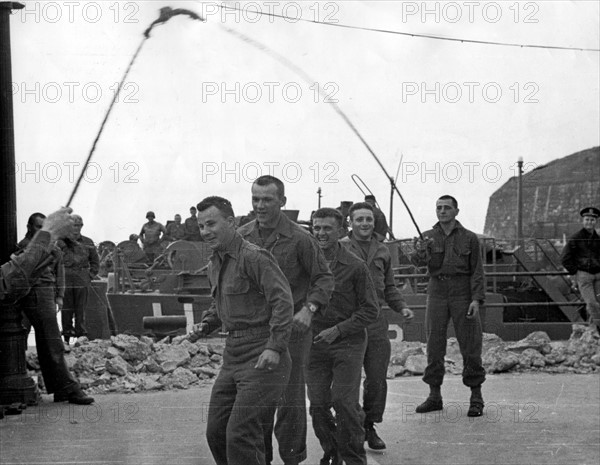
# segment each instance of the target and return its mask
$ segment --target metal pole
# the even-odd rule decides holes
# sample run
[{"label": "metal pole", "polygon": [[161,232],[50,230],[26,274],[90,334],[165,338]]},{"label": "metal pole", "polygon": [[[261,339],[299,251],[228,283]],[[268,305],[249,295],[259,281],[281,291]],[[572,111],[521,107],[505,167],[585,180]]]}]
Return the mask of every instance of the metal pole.
[{"label": "metal pole", "polygon": [[520,156],[517,163],[518,167],[517,192],[517,243],[519,246],[522,245],[523,236],[522,221],[523,212],[522,183],[523,160]]},{"label": "metal pole", "polygon": [[[17,241],[16,214],[15,149],[12,92],[11,48],[10,41],[10,14],[13,9],[21,9],[25,6],[16,2],[0,2],[0,201],[1,205],[0,220],[0,264],[8,261]],[[27,345],[26,334],[21,323],[21,311],[14,305],[2,302],[0,308],[0,417],[4,410],[4,406],[8,406],[7,414],[18,414],[29,405],[37,404],[37,388],[32,378],[27,376],[25,354]]]},{"label": "metal pole", "polygon": [[0,2],[0,200],[1,204],[0,223],[0,263],[6,262],[14,248],[17,241],[16,210],[15,147],[13,113],[10,29],[10,15],[12,9],[21,9],[25,6],[16,2]]},{"label": "metal pole", "polygon": [[395,184],[394,179],[390,177],[391,188],[390,193],[390,200],[389,221],[389,230],[392,237],[393,237],[393,208],[394,192],[394,188]]}]

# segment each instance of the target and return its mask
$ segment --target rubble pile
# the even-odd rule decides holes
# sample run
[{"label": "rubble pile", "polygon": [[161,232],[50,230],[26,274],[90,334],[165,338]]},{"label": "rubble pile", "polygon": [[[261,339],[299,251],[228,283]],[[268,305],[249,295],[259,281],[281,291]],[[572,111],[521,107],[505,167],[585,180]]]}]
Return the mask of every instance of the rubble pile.
[{"label": "rubble pile", "polygon": [[[108,340],[99,339],[90,341],[85,338],[79,338],[65,358],[69,368],[78,379],[82,386],[88,393],[121,392],[121,393],[172,389],[183,389],[209,381],[216,376],[222,363],[223,341],[219,339],[192,343],[184,336],[176,337],[171,341],[167,338],[157,342],[146,336],[137,337],[129,335],[120,334]],[[27,363],[32,370],[39,371],[39,364],[35,350],[27,351]],[[37,372],[40,385],[43,377]]]},{"label": "rubble pile", "polygon": [[[110,339],[89,341],[85,338],[79,338],[65,358],[70,369],[89,394],[112,392],[120,393],[177,389],[185,389],[205,383],[212,383],[221,366],[224,343],[224,339],[210,339],[192,343],[184,336],[157,341],[145,336],[138,337],[121,334]],[[551,373],[587,373],[600,372],[600,336],[596,330],[588,326],[574,325],[569,341],[551,341],[546,332],[535,332],[518,342],[505,342],[494,334],[483,333],[483,364],[488,373],[535,371]],[[427,364],[426,345],[420,342],[392,341],[392,356],[388,370],[388,377],[422,375]],[[448,338],[445,364],[447,373],[461,375],[463,367],[462,359],[456,338]],[[43,381],[35,349],[29,349],[27,353],[27,364],[42,385]]]},{"label": "rubble pile", "polygon": [[[484,333],[482,358],[484,367],[488,373],[535,371],[550,373],[587,373],[600,372],[600,336],[594,327],[582,325],[574,325],[569,341],[551,341],[548,335],[541,331],[532,333],[518,342],[506,342],[494,334]],[[427,364],[426,344],[418,342],[392,342],[392,356],[388,370],[388,377],[422,375]],[[463,367],[462,358],[456,338],[448,338],[445,361],[446,373],[461,375]]]}]

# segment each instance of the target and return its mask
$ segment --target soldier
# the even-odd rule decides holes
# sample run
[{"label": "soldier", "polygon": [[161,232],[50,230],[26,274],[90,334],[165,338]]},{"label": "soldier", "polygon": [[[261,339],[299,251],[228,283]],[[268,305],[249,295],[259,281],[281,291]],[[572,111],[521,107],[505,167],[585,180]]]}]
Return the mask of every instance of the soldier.
[{"label": "soldier", "polygon": [[144,251],[149,261],[153,263],[155,259],[161,252],[161,235],[166,234],[166,228],[160,223],[155,221],[155,213],[149,210],[146,215],[148,222],[143,225],[138,238],[142,241]]},{"label": "soldier", "polygon": [[485,379],[485,371],[482,365],[482,328],[479,310],[485,299],[483,279],[483,269],[477,236],[472,232],[464,228],[456,219],[459,209],[455,198],[445,194],[436,201],[436,213],[439,221],[430,230],[423,233],[424,240],[415,240],[416,252],[412,258],[414,264],[418,266],[427,266],[429,277],[426,312],[427,348],[428,363],[422,380],[430,386],[430,393],[427,399],[415,409],[417,413],[424,413],[443,409],[441,389],[445,372],[444,358],[446,353],[448,322],[452,319],[463,360],[463,383],[471,389],[470,405],[468,411],[468,417],[482,416],[484,404],[480,388]]},{"label": "soldier", "polygon": [[214,297],[213,304],[203,317],[201,324],[194,327],[194,334],[204,334],[221,326],[227,334],[222,367],[213,387],[210,400],[206,436],[216,465],[239,464],[265,465],[266,461],[264,434],[272,424],[277,403],[288,381],[291,363],[287,348],[291,327],[293,308],[291,291],[286,279],[270,253],[244,240],[235,230],[235,218],[230,202],[220,197],[208,197],[198,204],[198,223],[204,239],[214,251],[209,262],[208,274]]},{"label": "soldier", "polygon": [[185,226],[182,222],[181,215],[177,214],[174,217],[174,221],[170,223],[166,227],[166,232],[162,239],[172,241],[176,241],[184,239],[186,234]]},{"label": "soldier", "polygon": [[[364,418],[359,402],[361,373],[367,341],[366,327],[376,320],[379,312],[376,292],[366,264],[338,242],[343,233],[343,217],[336,209],[322,207],[313,214],[313,232],[334,275],[335,287],[329,304],[315,313],[313,320],[313,331],[316,335],[311,348],[307,372],[308,393],[313,427],[324,451],[321,465],[340,465],[343,460],[346,465],[366,465]],[[335,411],[335,419],[331,412],[331,406]]]},{"label": "soldier", "polygon": [[[70,337],[79,337],[88,335],[85,326],[85,313],[91,281],[97,274],[99,270],[99,257],[93,241],[80,233],[84,223],[80,215],[72,215],[74,231],[72,235],[58,242],[63,254],[63,261],[65,269],[65,296],[63,310],[61,316],[63,335],[65,342],[69,343]],[[76,324],[73,325],[73,318]]]},{"label": "soldier", "polygon": [[388,233],[389,232],[389,228],[385,214],[377,207],[376,203],[376,199],[374,195],[366,195],[364,200],[373,207],[373,211],[375,220],[374,232],[378,234],[381,241],[383,241]]},{"label": "soldier", "polygon": [[[296,465],[307,458],[306,443],[307,426],[306,417],[306,393],[304,372],[311,343],[311,335],[309,330],[314,313],[327,304],[334,286],[333,277],[318,244],[310,234],[292,221],[280,210],[286,204],[285,187],[280,179],[266,175],[256,179],[252,186],[252,205],[257,218],[238,229],[244,239],[265,249],[272,253],[288,281],[292,291],[294,303],[294,315],[289,350],[292,360],[292,368],[289,382],[277,410],[275,433],[279,446],[279,454],[286,465]],[[272,432],[266,432],[268,463],[272,460]]]},{"label": "soldier", "polygon": [[583,228],[570,237],[562,252],[561,262],[578,285],[581,295],[585,302],[588,316],[588,323],[595,324],[600,331],[600,237],[594,228],[600,214],[600,210],[594,207],[586,207],[579,212],[582,218]]},{"label": "soldier", "polygon": [[[44,270],[33,285],[36,287],[48,288],[48,291],[52,293],[54,302],[52,309],[57,308],[58,312],[62,310],[64,301],[65,285],[64,269],[62,257],[62,253],[56,245],[52,243],[52,255],[53,259]],[[27,232],[25,236],[17,245],[16,255],[22,253],[33,238],[37,231],[41,230],[46,216],[41,213],[37,212],[30,215],[27,225]],[[25,315],[23,325],[29,334],[30,323]]]},{"label": "soldier", "polygon": [[192,206],[190,209],[190,217],[186,219],[184,224],[185,228],[185,240],[190,241],[196,241],[194,242],[202,241],[202,239],[198,225],[197,218],[197,212],[196,207]]},{"label": "soldier", "polygon": [[69,208],[63,208],[49,215],[44,221],[39,231],[33,235],[23,252],[13,257],[10,262],[2,265],[0,277],[0,301],[7,303],[16,302],[25,313],[34,328],[39,361],[47,392],[54,393],[54,401],[86,405],[93,403],[94,399],[85,395],[79,384],[70,373],[64,359],[64,350],[56,318],[54,287],[35,285],[39,282],[40,274],[46,273],[48,265],[54,261],[52,243],[72,233],[72,220],[69,214],[73,211]]},{"label": "soldier", "polygon": [[[382,237],[374,232],[374,220],[373,207],[368,203],[364,202],[352,205],[349,210],[350,222],[352,229],[347,237],[343,238],[340,242],[356,255],[364,260],[367,264],[376,289],[378,300],[380,306],[387,304],[394,311],[401,314],[407,320],[413,319],[413,313],[408,307],[402,295],[395,285],[391,257],[388,247],[382,243]],[[378,436],[373,423],[381,423],[386,404],[387,390],[387,370],[391,354],[391,346],[388,335],[388,323],[382,311],[377,320],[368,326],[368,342],[364,359],[365,377],[363,395],[363,409],[365,416],[366,441],[371,449],[380,450],[386,448],[385,442]]]}]

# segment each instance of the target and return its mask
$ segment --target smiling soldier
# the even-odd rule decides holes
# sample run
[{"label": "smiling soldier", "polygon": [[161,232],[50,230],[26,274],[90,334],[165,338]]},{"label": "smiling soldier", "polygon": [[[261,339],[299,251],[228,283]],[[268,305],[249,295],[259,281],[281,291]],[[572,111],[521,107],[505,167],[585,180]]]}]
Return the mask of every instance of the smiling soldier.
[{"label": "smiling soldier", "polygon": [[276,406],[289,378],[291,362],[287,347],[290,333],[293,308],[291,291],[285,277],[270,253],[244,240],[235,230],[235,220],[230,201],[220,197],[207,197],[197,205],[199,226],[202,237],[213,250],[208,269],[213,298],[213,303],[193,332],[197,334],[205,334],[221,326],[227,335],[222,367],[213,387],[210,400],[206,433],[209,446],[217,465],[238,464],[265,465],[266,460],[264,436],[271,431]]},{"label": "smiling soldier", "polygon": [[[335,286],[329,305],[313,317],[313,331],[315,336],[310,352],[307,373],[307,380],[310,409],[314,430],[324,451],[324,456],[320,463],[324,465],[340,465],[343,460],[346,465],[366,465],[364,418],[364,414],[359,403],[361,372],[367,341],[366,327],[377,319],[379,308],[375,289],[366,263],[339,243],[343,233],[343,217],[339,211],[331,208],[321,208],[313,214],[313,232],[334,276]],[[331,406],[335,411],[335,418],[331,411]]]},{"label": "smiling soldier", "polygon": [[[311,333],[310,329],[312,320],[328,302],[334,285],[333,278],[322,252],[313,237],[287,217],[281,210],[286,205],[285,187],[282,181],[270,175],[265,175],[256,179],[251,187],[253,209],[257,218],[241,227],[239,231],[244,239],[265,249],[272,253],[288,281],[292,292],[294,307],[294,314],[289,347],[292,364],[289,382],[278,405],[275,432],[279,447],[279,453],[284,465],[297,465],[306,459],[307,455],[306,439],[307,435],[305,373],[309,350],[311,345]],[[267,462],[272,461],[272,433],[268,432],[265,438],[267,446]]]},{"label": "smiling soldier", "polygon": [[[340,242],[356,255],[366,261],[375,286],[380,307],[386,304],[394,311],[401,314],[407,320],[413,319],[413,313],[408,307],[400,291],[396,288],[392,266],[392,259],[388,247],[382,243],[383,237],[375,232],[375,226],[376,220],[373,206],[366,202],[352,204],[349,210],[350,223],[352,230]],[[382,423],[385,409],[387,394],[387,370],[391,355],[391,345],[388,335],[388,322],[384,314],[380,311],[379,318],[367,328],[368,341],[364,359],[365,380],[363,386],[363,410],[365,414],[365,425],[366,434],[365,439],[371,449],[377,450],[386,449],[385,443],[378,435],[374,427],[374,423]]]}]

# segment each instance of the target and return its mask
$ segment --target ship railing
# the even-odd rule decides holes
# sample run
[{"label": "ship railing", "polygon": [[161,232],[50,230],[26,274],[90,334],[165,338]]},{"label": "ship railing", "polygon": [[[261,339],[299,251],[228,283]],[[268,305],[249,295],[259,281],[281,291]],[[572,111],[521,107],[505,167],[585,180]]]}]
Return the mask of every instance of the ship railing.
[{"label": "ship railing", "polygon": [[[555,291],[548,295],[549,301],[525,302],[508,302],[505,296],[501,303],[487,303],[486,308],[536,307],[541,308],[559,307],[568,319],[573,322],[581,320],[578,310],[586,306],[577,292],[576,294],[569,285],[570,296],[555,295]],[[558,276],[564,277],[569,274],[563,270],[534,270],[512,271],[498,271],[484,265],[484,279],[487,284],[486,292],[498,293],[497,280],[508,279],[517,284],[520,278],[528,277],[535,281],[535,277],[543,278]],[[429,277],[424,268],[419,268],[412,266],[393,267],[395,278],[405,292],[416,294],[426,292],[427,284]],[[426,305],[415,305],[414,309],[424,309]],[[493,284],[489,285],[490,279]]]}]

